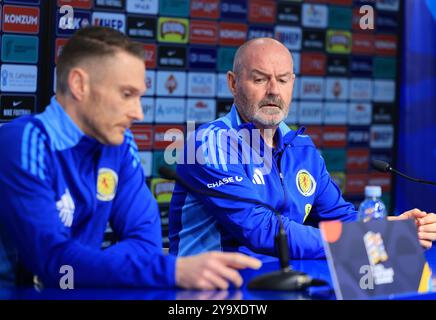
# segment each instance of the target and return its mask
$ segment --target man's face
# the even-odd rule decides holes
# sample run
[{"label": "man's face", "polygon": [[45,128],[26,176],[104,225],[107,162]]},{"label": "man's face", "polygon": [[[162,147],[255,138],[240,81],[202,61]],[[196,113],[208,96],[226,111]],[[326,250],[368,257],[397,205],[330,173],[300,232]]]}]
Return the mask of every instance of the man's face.
[{"label": "man's face", "polygon": [[294,81],[293,64],[290,54],[286,48],[276,43],[268,43],[260,45],[254,44],[245,50],[241,60],[242,64],[241,68],[234,74],[229,72],[229,84],[230,88],[233,93],[235,102],[239,112],[245,121],[252,122],[259,128],[274,128],[287,116],[292,95]]},{"label": "man's face", "polygon": [[125,130],[131,126],[133,121],[138,121],[143,119],[143,115],[140,98],[145,92],[145,66],[143,61],[125,52],[118,52],[114,56],[105,58],[95,66],[91,66],[89,74],[90,78],[90,88],[89,93],[81,106],[81,118],[86,133],[104,144],[118,145],[123,143]]}]

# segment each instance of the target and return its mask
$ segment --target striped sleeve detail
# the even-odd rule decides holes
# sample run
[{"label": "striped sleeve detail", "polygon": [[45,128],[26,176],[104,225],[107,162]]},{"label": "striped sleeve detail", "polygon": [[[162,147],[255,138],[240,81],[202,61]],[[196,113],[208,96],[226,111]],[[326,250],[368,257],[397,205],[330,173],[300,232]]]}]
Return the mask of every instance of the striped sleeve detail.
[{"label": "striped sleeve detail", "polygon": [[45,134],[41,132],[41,130],[31,123],[27,123],[25,127],[23,133],[21,145],[21,165],[23,170],[27,171],[34,176],[38,177],[42,180],[46,179],[45,170],[45,142],[47,138]]},{"label": "striped sleeve detail", "polygon": [[125,135],[126,141],[127,146],[128,144],[129,152],[133,159],[132,164],[133,168],[135,168],[141,163],[138,152],[138,148],[134,140],[133,134],[129,131],[126,131]]}]

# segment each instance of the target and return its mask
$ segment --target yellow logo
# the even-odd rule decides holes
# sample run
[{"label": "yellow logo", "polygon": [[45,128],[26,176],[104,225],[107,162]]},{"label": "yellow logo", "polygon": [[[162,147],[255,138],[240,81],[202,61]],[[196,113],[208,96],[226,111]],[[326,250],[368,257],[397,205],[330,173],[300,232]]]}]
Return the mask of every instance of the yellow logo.
[{"label": "yellow logo", "polygon": [[307,197],[312,196],[315,191],[316,187],[316,183],[314,179],[310,173],[306,170],[302,170],[298,171],[296,178],[296,184],[298,189],[301,194]]},{"label": "yellow logo", "polygon": [[305,207],[305,215],[303,221],[304,222],[309,214],[312,208],[312,205],[310,204],[306,204]]},{"label": "yellow logo", "polygon": [[102,168],[98,170],[97,189],[97,199],[101,201],[111,201],[115,197],[117,186],[118,181],[118,177],[116,173],[112,170],[107,168]]}]

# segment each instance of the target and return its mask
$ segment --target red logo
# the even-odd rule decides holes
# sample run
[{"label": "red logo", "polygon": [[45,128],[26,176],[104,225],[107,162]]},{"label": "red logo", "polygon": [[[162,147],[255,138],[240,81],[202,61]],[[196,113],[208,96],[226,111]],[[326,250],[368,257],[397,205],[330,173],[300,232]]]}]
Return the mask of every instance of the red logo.
[{"label": "red logo", "polygon": [[56,64],[61,53],[63,48],[68,41],[70,39],[61,38],[57,38],[55,42],[55,62]]},{"label": "red logo", "polygon": [[204,44],[208,44],[215,45],[218,40],[218,25],[216,22],[210,21],[191,20],[190,27],[190,42],[193,43]]},{"label": "red logo", "polygon": [[394,35],[376,35],[375,38],[375,54],[378,55],[387,55],[392,56],[396,55],[397,49],[397,37]]},{"label": "red logo", "polygon": [[40,12],[38,7],[22,7],[5,5],[3,11],[3,31],[6,32],[29,33],[35,34],[39,32],[39,27],[40,23],[39,12]]},{"label": "red logo", "polygon": [[362,194],[364,193],[364,189],[367,184],[368,179],[368,175],[363,173],[348,173],[346,177],[346,182],[345,193],[348,194]]},{"label": "red logo", "polygon": [[249,7],[248,18],[250,22],[261,23],[275,23],[276,19],[276,7],[274,1],[266,0],[250,0]]},{"label": "red logo", "polygon": [[90,9],[92,6],[92,0],[57,0],[58,6],[67,5],[69,5],[73,7],[74,8],[86,9]]},{"label": "red logo", "polygon": [[177,89],[178,85],[177,79],[171,74],[167,79],[165,83],[165,87],[171,95],[176,89]]},{"label": "red logo", "polygon": [[247,33],[248,27],[246,24],[235,23],[221,22],[220,24],[219,39],[220,45],[237,46],[242,45],[245,41],[247,37]]},{"label": "red logo", "polygon": [[343,126],[325,126],[324,129],[322,137],[323,137],[323,147],[333,147],[342,148],[346,146],[347,138],[347,128]]},{"label": "red logo", "polygon": [[144,125],[136,124],[131,127],[131,130],[139,150],[147,150],[151,149],[153,142],[153,126],[151,125]]},{"label": "red logo", "polygon": [[[182,147],[184,142],[184,126],[180,125],[156,125],[154,132],[154,149],[165,149],[169,145],[175,142],[177,147]],[[164,141],[165,133],[170,137],[176,138],[172,141]]]},{"label": "red logo", "polygon": [[389,174],[387,173],[375,172],[370,175],[368,183],[371,185],[378,185],[382,187],[382,191],[385,192],[390,192],[391,188],[391,178]]},{"label": "red logo", "polygon": [[145,54],[145,63],[147,68],[155,68],[156,66],[156,45],[154,44],[144,44]]},{"label": "red logo", "polygon": [[326,65],[326,58],[325,54],[319,53],[302,53],[301,56],[301,73],[305,75],[314,75],[321,76],[325,75]]},{"label": "red logo", "polygon": [[374,52],[374,36],[370,34],[364,34],[354,33],[352,36],[352,53],[373,54]]},{"label": "red logo", "polygon": [[202,18],[216,19],[219,18],[219,0],[191,0],[191,4],[190,9],[191,17]]},{"label": "red logo", "polygon": [[369,149],[348,149],[347,151],[346,166],[346,170],[349,171],[367,171],[368,169],[369,155]]},{"label": "red logo", "polygon": [[323,147],[322,146],[322,132],[323,134],[322,127],[320,126],[309,126],[311,127],[307,127],[305,134],[309,135],[312,140],[317,148]]}]

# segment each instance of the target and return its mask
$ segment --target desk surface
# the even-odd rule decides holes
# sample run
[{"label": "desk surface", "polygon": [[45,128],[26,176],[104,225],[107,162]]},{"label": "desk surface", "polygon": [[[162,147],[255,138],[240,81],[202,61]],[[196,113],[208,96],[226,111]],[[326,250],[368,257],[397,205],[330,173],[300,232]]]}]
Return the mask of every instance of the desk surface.
[{"label": "desk surface", "polygon": [[[0,288],[0,299],[24,299],[28,300],[39,299],[52,299],[61,300],[65,299],[96,300],[285,300],[308,299],[321,299],[334,300],[335,296],[328,267],[326,260],[292,260],[291,264],[294,269],[307,273],[312,277],[324,280],[329,283],[329,286],[319,287],[312,287],[302,292],[289,292],[250,290],[245,286],[249,280],[256,276],[271,271],[279,270],[279,264],[277,260],[273,258],[269,258],[264,263],[260,270],[243,270],[241,273],[244,279],[244,286],[239,289],[231,289],[224,291],[205,291],[170,289],[121,289],[117,288],[105,289],[77,289],[71,290],[49,289],[49,288],[38,291],[33,288]],[[386,298],[393,299],[436,299],[436,292],[432,292],[425,294],[405,294],[392,296]],[[427,259],[432,269],[436,271],[436,247],[426,252]],[[434,273],[432,277],[436,277]]]}]

